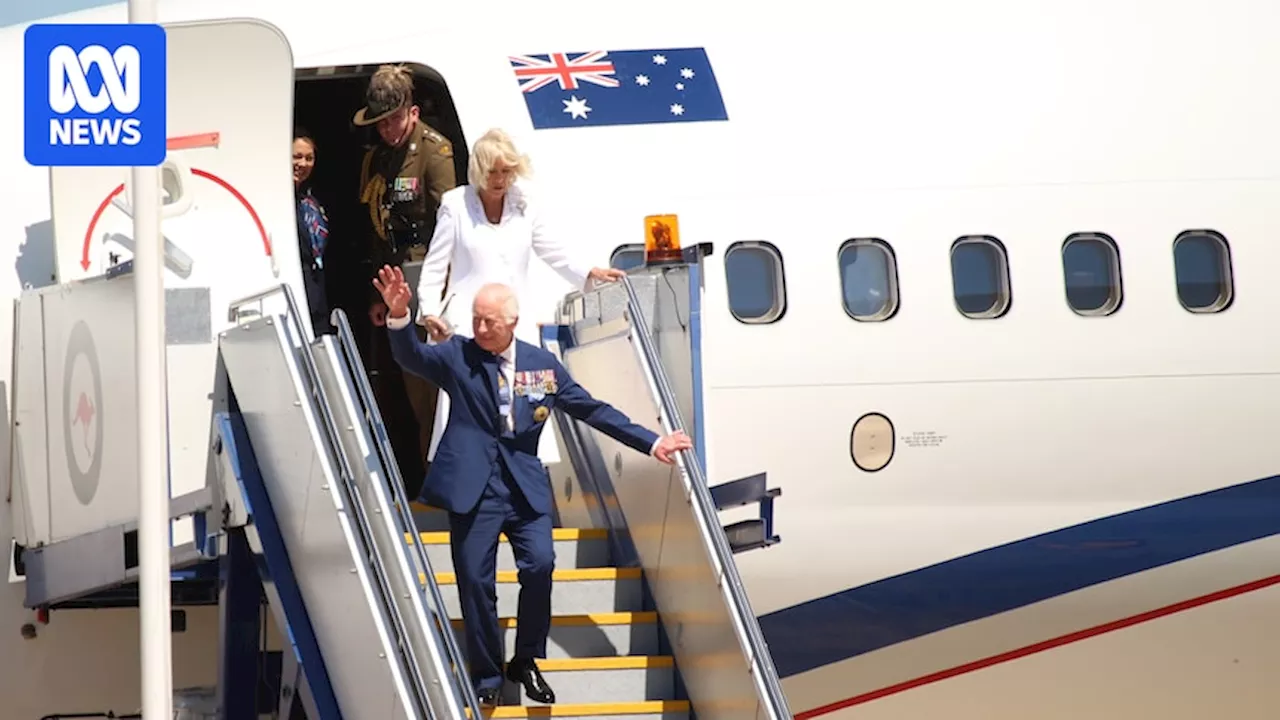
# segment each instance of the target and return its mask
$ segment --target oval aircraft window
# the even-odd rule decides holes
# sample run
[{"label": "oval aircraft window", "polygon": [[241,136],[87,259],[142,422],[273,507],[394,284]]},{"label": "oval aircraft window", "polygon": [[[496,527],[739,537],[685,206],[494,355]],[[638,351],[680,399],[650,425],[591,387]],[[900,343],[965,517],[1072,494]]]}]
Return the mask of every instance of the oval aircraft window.
[{"label": "oval aircraft window", "polygon": [[892,248],[883,240],[870,238],[848,240],[837,252],[843,290],[844,309],[853,319],[861,321],[883,321],[893,316],[898,306],[897,274],[895,258]]},{"label": "oval aircraft window", "polygon": [[1122,297],[1122,287],[1118,246],[1112,238],[1100,233],[1077,233],[1068,237],[1062,248],[1062,258],[1067,301],[1073,311],[1082,316],[1100,316],[1109,315],[1119,308]]},{"label": "oval aircraft window", "polygon": [[964,316],[976,319],[992,319],[1000,317],[1008,311],[1011,303],[1011,287],[1007,254],[1004,247],[996,238],[989,236],[970,236],[960,238],[953,244],[951,252],[951,264],[954,300],[957,308]]},{"label": "oval aircraft window", "polygon": [[610,259],[610,266],[615,269],[626,270],[644,266],[645,262],[644,244],[625,244],[615,249]]},{"label": "oval aircraft window", "polygon": [[895,449],[895,433],[891,421],[885,416],[879,413],[868,413],[860,418],[854,423],[851,434],[851,456],[854,463],[858,468],[866,472],[875,472],[884,468],[892,459]]},{"label": "oval aircraft window", "polygon": [[785,279],[780,251],[772,244],[762,241],[740,241],[732,244],[726,249],[723,262],[725,268],[729,310],[735,319],[746,324],[770,324],[782,317],[786,307]]},{"label": "oval aircraft window", "polygon": [[1225,237],[1211,230],[1183,231],[1174,241],[1174,257],[1178,299],[1185,309],[1194,313],[1210,313],[1222,311],[1230,305],[1233,297],[1233,284],[1231,254]]}]

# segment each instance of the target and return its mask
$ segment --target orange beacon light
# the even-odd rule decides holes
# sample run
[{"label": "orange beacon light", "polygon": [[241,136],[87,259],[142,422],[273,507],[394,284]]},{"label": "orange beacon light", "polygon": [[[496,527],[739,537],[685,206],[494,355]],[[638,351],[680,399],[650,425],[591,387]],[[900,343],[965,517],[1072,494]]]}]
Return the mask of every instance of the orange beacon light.
[{"label": "orange beacon light", "polygon": [[669,215],[653,215],[645,217],[645,265],[658,265],[680,263],[684,262],[679,235],[678,219],[675,214]]}]

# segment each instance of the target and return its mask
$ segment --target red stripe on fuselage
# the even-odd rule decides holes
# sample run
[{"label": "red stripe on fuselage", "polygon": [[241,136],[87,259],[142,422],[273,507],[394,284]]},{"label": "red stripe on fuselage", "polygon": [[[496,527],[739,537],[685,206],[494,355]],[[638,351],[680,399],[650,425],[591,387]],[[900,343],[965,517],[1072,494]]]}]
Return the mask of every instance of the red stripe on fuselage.
[{"label": "red stripe on fuselage", "polygon": [[1248,583],[1072,633],[896,684],[795,714],[795,720],[806,720],[948,679],[1053,649],[1205,605],[1280,584],[1280,574]]}]

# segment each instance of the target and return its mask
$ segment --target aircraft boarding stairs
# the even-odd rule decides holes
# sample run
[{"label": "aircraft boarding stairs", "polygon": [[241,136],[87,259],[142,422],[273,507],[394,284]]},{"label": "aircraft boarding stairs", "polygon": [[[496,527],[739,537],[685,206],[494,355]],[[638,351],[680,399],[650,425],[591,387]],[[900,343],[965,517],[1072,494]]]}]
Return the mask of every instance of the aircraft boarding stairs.
[{"label": "aircraft boarding stairs", "polygon": [[[204,489],[174,498],[171,516],[193,518],[193,541],[173,548],[175,568],[217,568],[221,632],[218,690],[223,719],[255,718],[265,710],[257,701],[262,649],[238,639],[260,634],[259,606],[264,593],[285,640],[276,704],[281,718],[399,718],[462,720],[481,711],[466,675],[458,600],[445,513],[409,502],[345,315],[334,312],[338,335],[309,339],[291,289],[285,285],[232,304],[234,327],[219,334],[209,479]],[[552,625],[547,658],[539,664],[557,694],[557,717],[782,720],[790,713],[731,554],[772,544],[771,504],[778,491],[765,489],[763,475],[708,489],[698,456],[684,452],[675,471],[557,413],[565,471],[553,475],[558,503]],[[676,429],[691,415],[690,393],[675,393],[662,365],[680,346],[662,327],[664,293],[648,292],[645,306],[631,281],[565,299],[560,325],[544,329],[544,341],[581,383],[645,425]],[[22,553],[29,608],[93,607],[93,596],[117,591],[137,576],[126,555],[137,523],[123,522],[83,536],[29,546]],[[510,546],[504,537],[498,553],[498,605],[508,658],[514,645],[518,585]],[[698,266],[637,272],[637,284],[648,290],[676,279],[696,304]],[[482,713],[498,719],[547,715],[511,683],[506,683],[503,706]],[[762,517],[721,528],[717,509],[759,502]],[[118,277],[62,286],[61,295],[90,295],[125,279]],[[90,577],[73,577],[113,546],[124,549]],[[48,298],[33,290],[19,302],[48,314]],[[175,605],[187,576],[175,575]],[[170,404],[181,402],[171,385]]]}]

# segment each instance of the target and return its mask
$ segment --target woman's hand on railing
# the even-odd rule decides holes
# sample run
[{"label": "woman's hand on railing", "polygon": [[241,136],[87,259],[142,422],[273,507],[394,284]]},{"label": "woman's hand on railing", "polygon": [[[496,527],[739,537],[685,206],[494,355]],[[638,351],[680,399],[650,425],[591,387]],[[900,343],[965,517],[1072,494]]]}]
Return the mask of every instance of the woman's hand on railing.
[{"label": "woman's hand on railing", "polygon": [[626,276],[625,271],[614,268],[607,268],[595,267],[589,271],[586,287],[589,290],[595,287],[620,280]]}]

